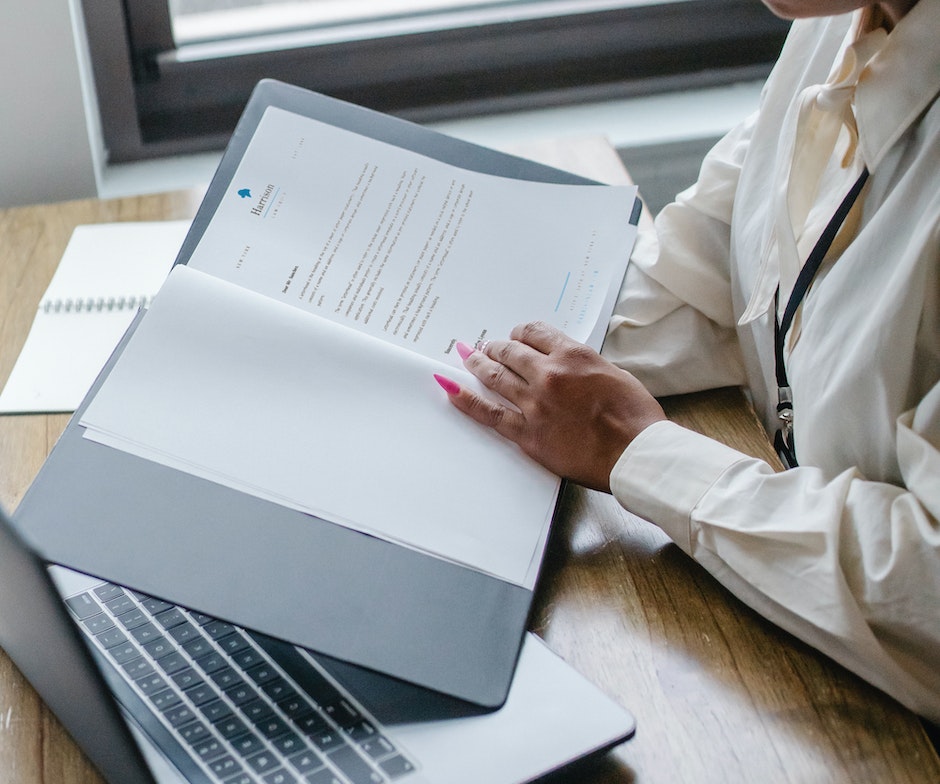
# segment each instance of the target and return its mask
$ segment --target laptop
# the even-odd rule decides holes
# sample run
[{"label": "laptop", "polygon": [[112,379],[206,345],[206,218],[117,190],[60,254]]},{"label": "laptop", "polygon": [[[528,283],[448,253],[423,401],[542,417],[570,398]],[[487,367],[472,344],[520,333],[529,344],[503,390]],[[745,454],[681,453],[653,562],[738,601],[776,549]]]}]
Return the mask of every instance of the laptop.
[{"label": "laptop", "polygon": [[536,637],[527,633],[506,703],[495,712],[319,654],[59,565],[47,566],[32,552],[0,510],[0,644],[109,782],[175,784],[469,784],[531,781],[586,757],[602,754],[635,734],[634,718],[557,657]]}]

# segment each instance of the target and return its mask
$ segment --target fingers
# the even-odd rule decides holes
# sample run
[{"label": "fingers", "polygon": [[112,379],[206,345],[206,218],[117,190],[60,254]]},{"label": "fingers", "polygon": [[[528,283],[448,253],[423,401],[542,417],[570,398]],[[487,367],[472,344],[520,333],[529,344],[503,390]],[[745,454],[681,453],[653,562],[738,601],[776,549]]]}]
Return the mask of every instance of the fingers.
[{"label": "fingers", "polygon": [[447,394],[450,401],[456,408],[480,424],[493,429],[505,437],[515,440],[522,427],[523,419],[521,414],[494,401],[485,399],[471,390],[464,388],[449,378],[435,374],[435,378]]},{"label": "fingers", "polygon": [[458,342],[456,347],[465,367],[489,389],[511,404],[506,406],[497,401],[483,397],[443,377],[435,376],[455,406],[478,422],[517,442],[525,427],[525,411],[530,389],[544,373],[540,366],[545,364],[550,352],[581,346],[553,327],[543,322],[536,321],[514,327],[508,340],[481,341],[475,349]]},{"label": "fingers", "polygon": [[503,394],[519,389],[523,382],[531,380],[536,373],[539,364],[550,352],[578,344],[560,331],[544,322],[537,321],[516,326],[511,332],[509,341],[487,340],[479,342],[474,351],[464,344],[458,344],[458,350],[467,368],[490,388]]},{"label": "fingers", "polygon": [[528,385],[527,376],[531,374],[531,369],[536,353],[533,349],[514,341],[487,341],[475,350],[461,344],[458,349],[466,368],[478,378],[485,386],[513,402]]},{"label": "fingers", "polygon": [[518,325],[510,332],[510,338],[528,346],[543,354],[548,354],[575,341],[556,328],[541,320]]}]

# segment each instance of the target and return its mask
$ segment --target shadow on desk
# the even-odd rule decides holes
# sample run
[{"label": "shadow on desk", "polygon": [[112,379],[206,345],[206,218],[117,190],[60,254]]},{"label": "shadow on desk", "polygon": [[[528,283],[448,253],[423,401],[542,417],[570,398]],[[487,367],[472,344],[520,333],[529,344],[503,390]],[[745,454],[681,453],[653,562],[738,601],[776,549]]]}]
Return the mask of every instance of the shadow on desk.
[{"label": "shadow on desk", "polygon": [[573,764],[560,771],[538,779],[538,784],[584,784],[589,781],[593,784],[633,784],[637,779],[633,770],[625,763],[613,755],[605,755],[586,759]]}]

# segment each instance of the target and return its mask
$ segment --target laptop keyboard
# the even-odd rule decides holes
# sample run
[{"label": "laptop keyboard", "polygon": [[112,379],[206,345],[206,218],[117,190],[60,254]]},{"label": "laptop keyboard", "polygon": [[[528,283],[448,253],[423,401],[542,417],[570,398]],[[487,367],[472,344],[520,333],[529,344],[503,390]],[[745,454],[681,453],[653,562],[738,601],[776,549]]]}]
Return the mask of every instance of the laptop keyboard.
[{"label": "laptop keyboard", "polygon": [[[295,647],[142,594],[107,583],[70,598],[66,602],[82,629],[149,707],[148,712],[188,751],[190,771],[194,765],[206,781],[242,784],[378,784],[395,780],[414,770],[414,763],[390,742],[380,726],[358,703]],[[143,726],[150,717],[135,716]]]}]

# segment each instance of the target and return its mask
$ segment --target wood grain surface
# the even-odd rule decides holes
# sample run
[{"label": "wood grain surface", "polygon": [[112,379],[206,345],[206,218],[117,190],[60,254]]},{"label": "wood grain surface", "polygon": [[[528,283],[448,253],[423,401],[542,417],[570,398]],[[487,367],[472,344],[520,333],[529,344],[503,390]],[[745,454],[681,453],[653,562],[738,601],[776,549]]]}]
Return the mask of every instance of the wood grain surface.
[{"label": "wood grain surface", "polygon": [[[617,783],[734,782],[939,782],[940,762],[915,715],[761,618],[725,591],[654,526],[626,512],[608,496],[571,485],[565,491],[536,598],[530,626],[581,673],[638,717],[637,736],[610,754],[553,777],[554,782]],[[202,193],[191,191],[105,201],[89,200],[0,211],[0,385],[5,381],[24,341],[37,306],[75,225],[84,223],[184,218],[194,214]],[[91,784],[101,779],[6,656],[0,651],[0,780],[14,784]],[[680,423],[763,459],[776,460],[758,421],[738,388],[663,400],[667,413]],[[69,418],[64,415],[0,416],[0,505],[14,510]],[[601,138],[544,142],[513,150],[607,182],[629,181],[613,149]]]}]

